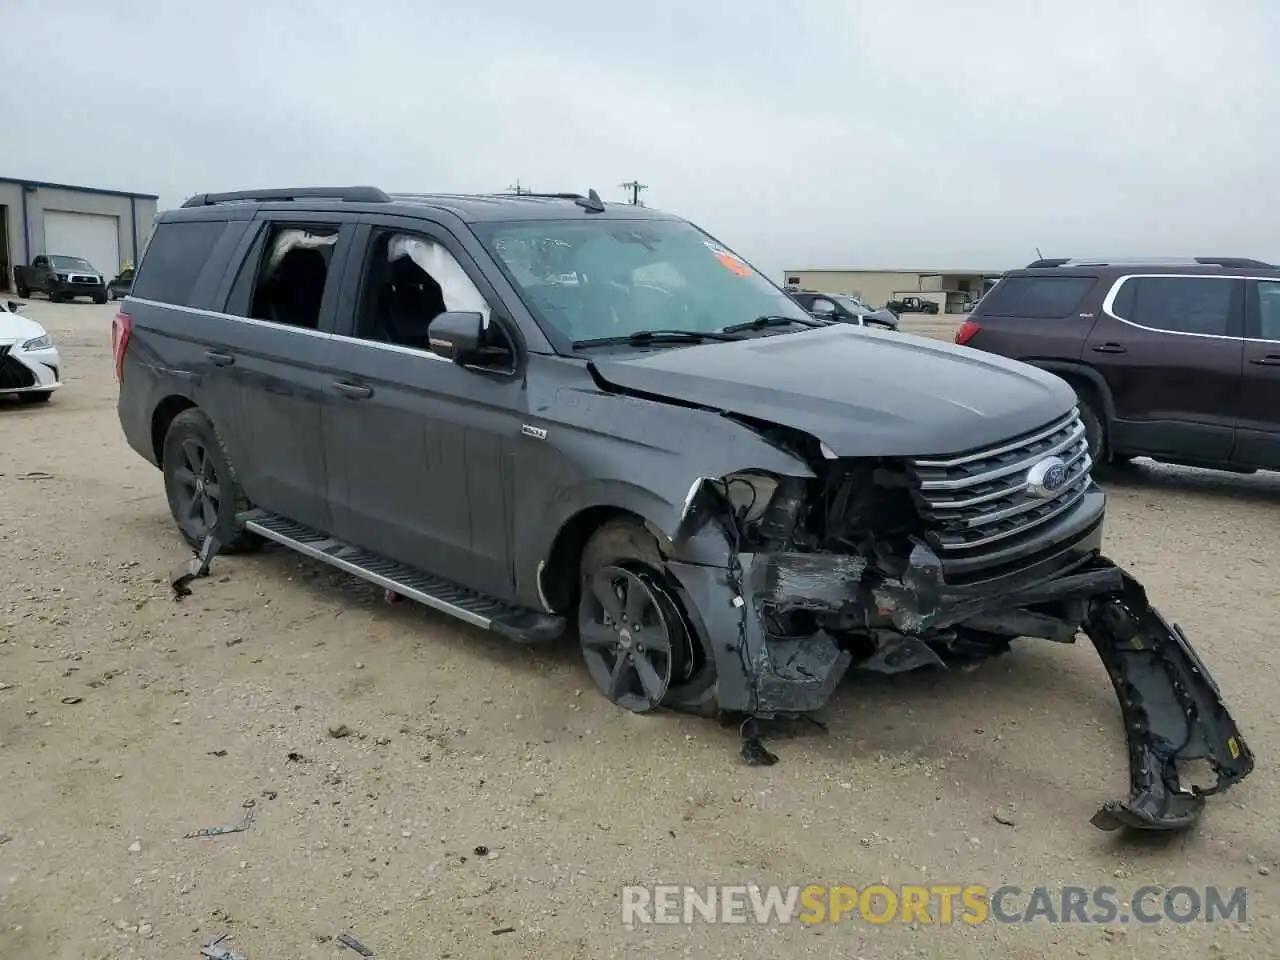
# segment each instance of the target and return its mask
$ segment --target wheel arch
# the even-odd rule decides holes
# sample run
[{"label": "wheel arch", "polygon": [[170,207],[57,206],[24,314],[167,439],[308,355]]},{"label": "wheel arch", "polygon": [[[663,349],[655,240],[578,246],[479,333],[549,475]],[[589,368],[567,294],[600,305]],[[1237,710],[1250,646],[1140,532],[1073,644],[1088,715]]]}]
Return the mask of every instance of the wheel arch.
[{"label": "wheel arch", "polygon": [[174,419],[183,411],[197,407],[196,403],[187,396],[175,394],[166,397],[158,403],[152,414],[150,436],[156,464],[163,466],[163,450],[165,437]]},{"label": "wheel arch", "polygon": [[1022,358],[1022,362],[1033,365],[1059,376],[1077,389],[1083,388],[1091,393],[1098,399],[1100,407],[1099,413],[1105,418],[1105,425],[1109,428],[1115,419],[1114,401],[1109,387],[1105,379],[1098,371],[1084,363],[1056,360],[1032,358]]}]

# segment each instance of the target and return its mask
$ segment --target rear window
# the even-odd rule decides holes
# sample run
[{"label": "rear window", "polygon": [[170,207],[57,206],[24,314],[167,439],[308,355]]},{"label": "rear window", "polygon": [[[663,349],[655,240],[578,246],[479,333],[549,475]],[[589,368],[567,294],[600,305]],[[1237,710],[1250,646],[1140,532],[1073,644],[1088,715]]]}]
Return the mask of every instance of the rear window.
[{"label": "rear window", "polygon": [[982,316],[1027,318],[1032,319],[1062,319],[1075,312],[1084,298],[1097,282],[1097,277],[1061,276],[1015,276],[1001,279],[980,301],[976,314]]},{"label": "rear window", "polygon": [[196,283],[215,245],[227,226],[227,221],[169,221],[157,224],[147,246],[132,288],[132,297],[190,307],[190,298]]}]

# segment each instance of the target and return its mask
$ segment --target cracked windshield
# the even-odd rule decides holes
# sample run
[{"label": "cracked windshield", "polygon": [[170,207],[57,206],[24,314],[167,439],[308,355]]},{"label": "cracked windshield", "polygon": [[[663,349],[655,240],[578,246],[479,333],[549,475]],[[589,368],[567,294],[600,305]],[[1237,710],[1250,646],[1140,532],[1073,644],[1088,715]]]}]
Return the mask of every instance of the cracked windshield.
[{"label": "cracked windshield", "polygon": [[512,276],[528,306],[571,342],[626,336],[650,330],[716,333],[728,326],[767,317],[795,318],[794,331],[813,321],[793,300],[732,252],[686,222],[655,220],[611,220],[594,222],[546,221],[494,225],[481,234]]}]

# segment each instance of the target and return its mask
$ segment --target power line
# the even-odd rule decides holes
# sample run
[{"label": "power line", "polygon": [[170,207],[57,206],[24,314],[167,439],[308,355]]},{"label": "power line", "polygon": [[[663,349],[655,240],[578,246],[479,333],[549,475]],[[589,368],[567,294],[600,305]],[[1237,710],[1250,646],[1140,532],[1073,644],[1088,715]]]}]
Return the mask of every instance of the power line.
[{"label": "power line", "polygon": [[643,184],[635,180],[625,182],[619,185],[630,193],[630,198],[628,202],[632,205],[643,205],[639,198],[640,191],[648,189],[648,185]]}]

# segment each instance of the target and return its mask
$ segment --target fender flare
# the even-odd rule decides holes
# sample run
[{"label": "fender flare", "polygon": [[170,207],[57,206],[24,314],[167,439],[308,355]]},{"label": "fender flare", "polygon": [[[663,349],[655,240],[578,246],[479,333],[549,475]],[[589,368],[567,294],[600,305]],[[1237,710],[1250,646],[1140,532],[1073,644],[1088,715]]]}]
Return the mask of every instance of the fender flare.
[{"label": "fender flare", "polygon": [[1086,380],[1093,386],[1101,400],[1103,408],[1101,412],[1109,429],[1116,420],[1114,402],[1109,386],[1104,378],[1096,369],[1082,362],[1032,358],[1023,358],[1021,361],[1056,374],[1069,381],[1073,378]]}]

